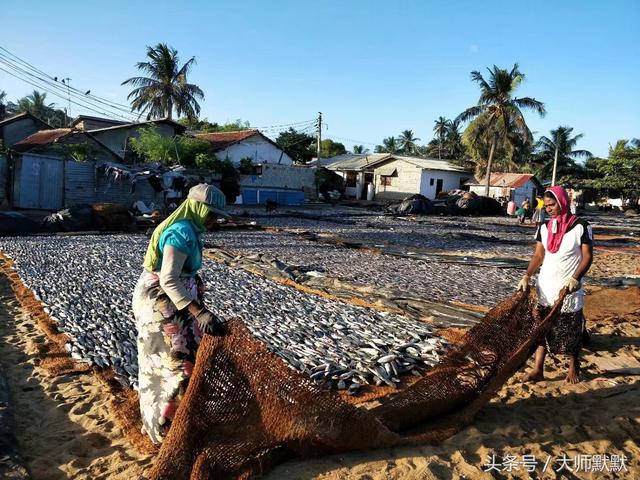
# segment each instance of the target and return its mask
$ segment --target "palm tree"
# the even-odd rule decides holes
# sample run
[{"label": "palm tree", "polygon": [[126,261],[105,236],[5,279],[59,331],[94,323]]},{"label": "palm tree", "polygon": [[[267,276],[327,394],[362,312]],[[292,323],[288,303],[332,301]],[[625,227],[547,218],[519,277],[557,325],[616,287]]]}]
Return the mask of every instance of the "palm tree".
[{"label": "palm tree", "polygon": [[375,148],[375,153],[389,153],[394,154],[398,152],[400,148],[399,149],[398,140],[393,136],[383,139],[382,145],[377,145]]},{"label": "palm tree", "polygon": [[442,144],[448,132],[451,121],[441,116],[434,122],[435,124],[433,130],[438,140],[439,145],[439,149],[438,153],[439,159],[442,159],[441,151],[442,149]]},{"label": "palm tree", "polygon": [[155,118],[166,118],[171,119],[174,108],[178,117],[184,114],[187,118],[194,118],[200,113],[200,107],[196,99],[203,100],[204,94],[200,88],[194,84],[187,83],[187,75],[192,67],[196,62],[194,56],[179,68],[179,60],[177,51],[163,43],[159,43],[154,47],[147,46],[147,52],[148,62],[138,62],[135,67],[150,76],[133,77],[123,81],[122,86],[127,84],[137,87],[129,93],[127,99],[133,99],[131,103],[132,111],[137,111],[141,114],[146,113],[148,119]]},{"label": "palm tree", "polygon": [[29,112],[38,117],[42,119],[46,119],[48,114],[54,109],[54,103],[46,104],[46,98],[47,94],[43,92],[39,92],[35,90],[25,98],[29,101],[30,108]]},{"label": "palm tree", "polygon": [[551,130],[551,138],[542,135],[536,144],[537,159],[544,164],[539,174],[549,175],[551,169],[552,175],[551,186],[555,185],[557,171],[560,170],[563,174],[568,174],[579,169],[576,163],[576,158],[583,158],[587,159],[593,156],[590,151],[584,150],[574,150],[575,146],[584,134],[579,134],[572,137],[573,128],[566,126],[560,126],[554,130]]},{"label": "palm tree", "polygon": [[479,84],[481,90],[481,94],[477,105],[467,109],[457,117],[456,121],[465,122],[476,118],[484,127],[476,129],[489,143],[489,151],[487,161],[485,195],[489,195],[490,180],[492,163],[496,148],[501,140],[511,143],[517,139],[523,144],[532,143],[532,135],[526,124],[521,108],[528,108],[538,112],[541,117],[546,113],[543,103],[529,97],[517,98],[512,96],[525,77],[520,71],[516,62],[511,71],[499,68],[494,65],[493,69],[488,69],[489,75],[488,80],[484,79],[478,71],[471,72],[471,79]]},{"label": "palm tree", "polygon": [[407,153],[411,154],[415,152],[417,148],[416,142],[420,140],[420,138],[414,137],[414,134],[412,130],[405,130],[400,133],[399,139],[400,149],[403,153]]},{"label": "palm tree", "polygon": [[356,154],[367,154],[369,151],[370,150],[363,147],[365,146],[361,145],[354,145],[353,149],[353,153]]},{"label": "palm tree", "polygon": [[459,122],[455,120],[449,122],[445,135],[445,143],[447,158],[460,160],[465,154],[465,148],[462,142],[462,136],[459,130]]}]

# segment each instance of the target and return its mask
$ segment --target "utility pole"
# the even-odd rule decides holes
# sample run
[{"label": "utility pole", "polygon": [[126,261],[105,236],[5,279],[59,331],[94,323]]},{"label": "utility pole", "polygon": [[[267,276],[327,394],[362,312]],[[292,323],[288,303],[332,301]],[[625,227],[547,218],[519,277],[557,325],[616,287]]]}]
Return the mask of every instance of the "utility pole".
[{"label": "utility pole", "polygon": [[322,118],[322,114],[323,113],[319,112],[317,127],[317,154],[318,166],[320,166],[321,143],[321,136]]},{"label": "utility pole", "polygon": [[[68,115],[67,119],[70,120],[71,112],[70,88],[70,84],[71,78],[67,77],[63,79],[62,78],[61,82],[67,86],[68,96]],[[68,127],[68,122],[67,125]]]}]

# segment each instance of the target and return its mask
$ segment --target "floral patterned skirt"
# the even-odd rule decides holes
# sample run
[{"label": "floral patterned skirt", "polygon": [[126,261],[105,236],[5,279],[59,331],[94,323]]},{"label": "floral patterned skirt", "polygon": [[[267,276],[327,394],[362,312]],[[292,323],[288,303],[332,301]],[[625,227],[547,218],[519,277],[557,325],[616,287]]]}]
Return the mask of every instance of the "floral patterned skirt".
[{"label": "floral patterned skirt", "polygon": [[[547,334],[539,343],[539,345],[546,346],[548,351],[553,354],[577,355],[581,349],[585,326],[585,321],[582,308],[575,312],[560,313],[556,318]],[[549,312],[552,307],[546,307],[538,306],[541,317],[544,318]]]},{"label": "floral patterned skirt", "polygon": [[[133,310],[138,332],[137,341],[138,352],[140,405],[143,429],[155,444],[160,444],[168,432],[177,407],[184,393],[195,362],[195,356],[202,334],[195,319],[185,310],[178,312],[177,308],[160,287],[158,275],[145,270],[140,277],[134,291],[133,300]],[[204,289],[201,279],[197,276],[182,279],[192,298],[203,301]]]}]

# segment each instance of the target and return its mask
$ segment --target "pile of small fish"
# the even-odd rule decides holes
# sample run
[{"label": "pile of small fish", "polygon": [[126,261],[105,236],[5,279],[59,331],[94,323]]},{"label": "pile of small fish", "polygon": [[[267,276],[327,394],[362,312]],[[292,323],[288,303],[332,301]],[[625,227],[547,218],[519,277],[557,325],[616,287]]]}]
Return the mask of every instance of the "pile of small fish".
[{"label": "pile of small fish", "polygon": [[522,270],[491,267],[480,268],[468,265],[442,263],[373,253],[310,241],[285,232],[254,231],[240,232],[218,232],[205,235],[205,243],[212,245],[223,246],[238,254],[253,254],[262,253],[274,255],[284,262],[307,271],[314,270],[329,276],[359,284],[398,290],[436,302],[447,302],[456,301],[469,304],[493,306],[510,294],[522,275]]},{"label": "pile of small fish", "polygon": [[[375,212],[367,212],[360,209],[336,207],[328,212],[316,212],[317,218],[300,218],[300,215],[312,215],[308,210],[291,209],[288,217],[287,210],[279,211],[271,216],[266,216],[260,211],[254,219],[260,226],[300,230],[339,236],[344,239],[358,242],[364,240],[381,245],[389,243],[423,248],[482,252],[508,256],[533,254],[534,231],[517,225],[508,217],[474,217],[472,221],[464,217],[429,216],[423,217],[424,221],[412,221],[408,219],[385,216]],[[471,238],[464,238],[468,233],[472,233]]]},{"label": "pile of small fish", "polygon": [[[263,278],[207,260],[202,270],[207,291],[206,302],[211,310],[222,318],[241,317],[251,332],[293,369],[306,373],[315,381],[356,394],[364,384],[397,385],[401,375],[408,373],[418,374],[438,362],[448,343],[435,335],[430,326],[398,315],[387,314],[306,294]],[[148,237],[135,235],[0,238],[0,249],[12,258],[24,285],[33,290],[62,331],[70,336],[68,349],[74,358],[104,367],[111,367],[122,382],[137,388],[137,365],[136,330],[130,307],[133,289],[140,273]]]}]

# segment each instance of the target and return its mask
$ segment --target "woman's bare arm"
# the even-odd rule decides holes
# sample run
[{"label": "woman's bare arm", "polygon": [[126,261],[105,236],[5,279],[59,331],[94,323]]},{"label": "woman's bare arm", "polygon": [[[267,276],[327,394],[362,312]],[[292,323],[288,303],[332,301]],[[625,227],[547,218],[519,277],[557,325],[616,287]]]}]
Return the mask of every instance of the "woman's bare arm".
[{"label": "woman's bare arm", "polygon": [[537,241],[535,252],[529,263],[527,270],[526,275],[530,277],[534,275],[538,269],[542,265],[545,255],[545,251],[541,241]]},{"label": "woman's bare arm", "polygon": [[572,276],[579,282],[589,269],[592,263],[593,259],[593,245],[590,243],[583,243],[581,246],[581,250],[582,258],[576,270]]}]

